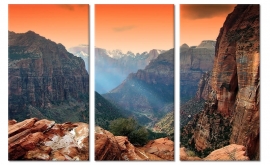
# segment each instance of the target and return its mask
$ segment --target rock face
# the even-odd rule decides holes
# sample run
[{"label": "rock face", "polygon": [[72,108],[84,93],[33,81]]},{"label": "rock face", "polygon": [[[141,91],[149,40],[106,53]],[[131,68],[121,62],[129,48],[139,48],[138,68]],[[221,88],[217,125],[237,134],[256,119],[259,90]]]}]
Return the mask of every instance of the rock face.
[{"label": "rock face", "polygon": [[85,123],[77,122],[79,123],[73,123],[69,122],[61,124],[58,124],[53,121],[47,120],[45,119],[39,120],[36,118],[30,118],[18,123],[14,120],[11,122],[9,122],[8,133],[8,150],[9,160],[89,160],[89,125]]},{"label": "rock face", "polygon": [[103,95],[106,99],[116,104],[122,109],[132,113],[135,117],[139,123],[149,128],[155,126],[153,125],[157,120],[157,119],[162,117],[173,109],[174,97],[174,49],[172,49],[160,55],[155,59],[151,61],[149,65],[143,70],[139,70],[135,73],[131,73],[125,81],[120,85],[108,93]]},{"label": "rock face", "polygon": [[[8,65],[9,69],[8,77],[9,83],[9,118],[20,121],[30,117],[42,117],[42,118],[59,116],[62,114],[47,114],[55,112],[50,111],[53,107],[61,105],[71,101],[82,109],[73,111],[79,113],[86,110],[85,106],[88,104],[88,100],[83,98],[89,98],[89,75],[85,69],[85,65],[83,60],[66,51],[65,47],[41,36],[32,31],[29,31],[25,33],[19,33],[9,32],[8,51],[9,49],[9,61]],[[64,119],[59,121],[70,121]],[[74,116],[78,116],[78,114],[74,114]],[[88,119],[83,120],[88,122]]]},{"label": "rock face", "polygon": [[105,49],[99,48],[95,48],[95,91],[102,94],[109,92],[111,90],[121,84],[124,79],[131,73],[137,72],[140,69],[144,69],[150,62],[152,60],[157,58],[159,54],[164,52],[166,51],[162,50],[153,49],[148,52],[145,52],[141,54],[137,53],[136,55],[133,53],[129,51],[127,53],[123,53],[121,50],[117,50],[109,51]]},{"label": "rock face", "polygon": [[174,160],[174,143],[170,140],[167,138],[162,138],[150,141],[144,146],[142,147],[136,147],[128,141],[127,137],[123,136],[115,136],[111,133],[109,131],[105,130],[100,127],[96,127],[95,130],[95,160]]},{"label": "rock face", "polygon": [[216,150],[212,152],[206,157],[203,159],[202,159],[198,157],[187,154],[187,151],[185,147],[180,148],[180,160],[185,161],[207,161],[236,161],[234,160],[240,161],[249,160],[249,159],[246,155],[246,149],[245,147],[241,145],[232,144]]},{"label": "rock face", "polygon": [[180,129],[184,126],[191,120],[193,119],[194,115],[195,115],[204,109],[205,100],[209,99],[208,98],[208,95],[211,90],[211,83],[210,85],[211,79],[211,73],[209,72],[205,72],[204,74],[203,72],[201,79],[200,79],[197,87],[197,91],[195,97],[194,97],[188,101],[180,105]]},{"label": "rock face", "polygon": [[190,47],[186,44],[183,44],[180,48],[180,87],[181,89],[180,94],[181,104],[184,103],[195,96],[197,88],[198,83],[203,74],[208,71],[211,71],[213,66],[215,49],[215,41],[207,40],[203,40],[200,45],[196,47]]},{"label": "rock face", "polygon": [[242,145],[246,147],[248,157],[252,160],[259,160],[260,150],[259,151],[260,139],[260,122],[259,118],[260,102],[260,56],[259,47],[260,43],[259,30],[259,5],[237,5],[232,13],[228,15],[217,39],[215,58],[211,79],[211,92],[209,92],[208,99],[205,105],[204,111],[200,113],[197,117],[186,126],[181,134],[182,137],[189,135],[191,139],[189,141],[190,145],[195,147],[199,151],[216,149],[226,145],[228,143]]},{"label": "rock face", "polygon": [[241,161],[248,160],[250,159],[246,156],[247,152],[246,147],[242,146],[243,145],[232,144],[230,145],[229,145],[220,149],[214,151],[209,154],[204,160],[211,161],[215,161],[220,160],[229,161],[236,160]]}]

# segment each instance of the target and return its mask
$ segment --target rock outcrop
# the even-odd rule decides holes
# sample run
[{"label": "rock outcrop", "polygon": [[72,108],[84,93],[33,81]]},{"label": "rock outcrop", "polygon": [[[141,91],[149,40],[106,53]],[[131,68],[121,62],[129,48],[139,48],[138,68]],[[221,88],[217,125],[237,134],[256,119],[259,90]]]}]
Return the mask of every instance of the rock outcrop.
[{"label": "rock outcrop", "polygon": [[260,122],[259,118],[260,102],[260,51],[259,47],[260,43],[259,20],[259,5],[237,5],[232,13],[228,15],[226,19],[217,39],[215,54],[215,59],[210,83],[211,89],[203,111],[198,114],[194,119],[188,123],[181,133],[181,137],[190,136],[189,140],[182,138],[184,140],[182,144],[186,143],[194,147],[198,151],[210,151],[229,144],[236,144],[246,146],[247,156],[252,160],[259,160],[260,150]]},{"label": "rock outcrop", "polygon": [[8,133],[8,154],[9,160],[89,160],[89,125],[85,123],[80,122],[74,123],[69,122],[61,124],[58,124],[52,121],[45,119],[38,120],[37,118],[30,118],[18,123],[14,120],[9,120]]},{"label": "rock outcrop", "polygon": [[198,157],[193,155],[189,155],[185,147],[180,148],[180,160],[183,161],[245,161],[250,159],[246,156],[246,149],[245,147],[241,145],[232,144],[216,150],[212,152],[206,157],[202,159]]},{"label": "rock outcrop", "polygon": [[[56,110],[52,111],[53,108],[60,109],[65,109],[64,106],[57,107],[70,102],[74,105],[70,113],[82,120],[75,119],[78,121],[88,121],[88,117],[84,120],[81,112],[86,110],[85,106],[88,104],[89,90],[89,76],[85,68],[85,64],[83,60],[66,51],[65,47],[41,36],[32,31],[29,31],[25,33],[15,33],[9,31],[8,49],[9,57],[8,67],[9,71],[8,75],[9,91],[9,119],[14,119],[21,121],[30,117],[49,118],[53,118],[53,120],[64,122],[65,121],[72,121],[65,118],[61,120],[55,117],[63,115],[63,113],[55,114]],[[74,110],[76,106],[78,110]]]},{"label": "rock outcrop", "polygon": [[214,60],[215,46],[216,41],[207,40],[203,40],[200,45],[196,47],[190,47],[186,44],[183,44],[180,48],[180,87],[181,89],[180,94],[181,104],[184,103],[195,96],[197,88],[198,83],[205,72],[213,70],[212,69]]},{"label": "rock outcrop", "polygon": [[141,147],[136,147],[128,141],[128,138],[124,136],[115,136],[111,133],[109,131],[105,130],[100,127],[96,127],[95,130],[95,160],[127,160],[125,161],[132,160],[174,160],[174,143],[170,140],[167,138],[162,138],[154,140],[149,141],[147,144]]}]

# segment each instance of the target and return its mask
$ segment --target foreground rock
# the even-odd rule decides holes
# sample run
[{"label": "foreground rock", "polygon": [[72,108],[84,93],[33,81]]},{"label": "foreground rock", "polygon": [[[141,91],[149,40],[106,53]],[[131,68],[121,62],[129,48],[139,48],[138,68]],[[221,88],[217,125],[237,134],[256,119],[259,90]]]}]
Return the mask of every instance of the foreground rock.
[{"label": "foreground rock", "polygon": [[111,133],[109,131],[105,130],[100,127],[96,127],[95,132],[95,160],[174,160],[174,145],[173,141],[172,141],[167,138],[162,138],[150,141],[144,146],[142,147],[136,147],[128,141],[128,138],[124,136],[115,136]]},{"label": "foreground rock", "polygon": [[206,157],[203,159],[200,158],[195,156],[191,156],[187,154],[187,151],[185,147],[180,148],[180,160],[185,161],[192,161],[196,160],[203,161],[201,160],[210,161],[220,161],[218,160],[227,161],[236,161],[234,160],[240,161],[249,160],[249,159],[246,155],[246,147],[242,146],[243,145],[232,144],[227,146],[216,150],[212,152]]},{"label": "foreground rock", "polygon": [[9,160],[89,160],[89,125],[85,123],[77,122],[79,123],[73,123],[69,122],[61,124],[58,124],[52,121],[45,119],[39,120],[36,118],[31,118],[18,123],[15,120],[9,121],[8,137],[8,146]]}]

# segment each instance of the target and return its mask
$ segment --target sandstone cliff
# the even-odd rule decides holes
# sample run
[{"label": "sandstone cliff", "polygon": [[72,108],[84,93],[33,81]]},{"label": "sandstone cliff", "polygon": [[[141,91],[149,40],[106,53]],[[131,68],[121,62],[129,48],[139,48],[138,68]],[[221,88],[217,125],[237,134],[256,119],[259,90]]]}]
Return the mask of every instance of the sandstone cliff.
[{"label": "sandstone cliff", "polygon": [[183,44],[180,48],[180,84],[181,92],[180,90],[181,100],[181,104],[184,103],[195,96],[197,88],[197,85],[200,80],[200,79],[205,72],[213,70],[212,69],[214,60],[215,46],[215,41],[208,40],[204,40],[196,47],[190,47],[186,44]]},{"label": "sandstone cliff", "polygon": [[29,31],[25,33],[19,33],[9,32],[8,48],[9,54],[8,72],[9,88],[9,118],[20,121],[30,117],[49,118],[60,122],[71,121],[61,110],[67,112],[76,118],[72,121],[88,121],[88,117],[86,111],[88,107],[89,87],[89,76],[85,68],[85,65],[83,60],[66,51],[65,47],[41,36],[32,31]]},{"label": "sandstone cliff", "polygon": [[105,130],[100,127],[96,127],[95,130],[95,160],[151,160],[174,160],[174,145],[173,141],[172,141],[167,138],[162,138],[154,140],[149,141],[147,144],[141,147],[136,147],[128,141],[127,137],[123,136],[115,136],[111,133],[109,131]]},{"label": "sandstone cliff", "polygon": [[17,122],[16,120],[9,120],[8,131],[8,152],[9,160],[61,160],[59,161],[68,160],[89,160],[89,125],[85,123],[80,122],[76,123],[66,122],[68,123],[58,124],[53,121],[47,120],[45,119],[39,120],[36,118],[31,118],[25,120],[21,122]]},{"label": "sandstone cliff", "polygon": [[[260,144],[260,122],[259,118],[260,102],[260,51],[259,47],[260,43],[259,5],[237,5],[232,13],[228,15],[226,19],[217,39],[215,54],[215,59],[210,83],[211,89],[203,111],[196,116],[181,132],[181,145],[186,144],[203,153],[213,150],[229,144],[235,144],[242,145],[246,147],[248,157],[252,160],[259,160],[260,152],[259,148]],[[184,138],[189,136],[189,139]]]}]

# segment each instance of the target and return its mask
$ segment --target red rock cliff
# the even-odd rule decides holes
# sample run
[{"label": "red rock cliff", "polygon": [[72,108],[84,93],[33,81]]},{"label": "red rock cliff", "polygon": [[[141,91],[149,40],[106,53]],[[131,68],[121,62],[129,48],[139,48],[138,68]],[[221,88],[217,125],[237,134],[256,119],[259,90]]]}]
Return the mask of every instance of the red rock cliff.
[{"label": "red rock cliff", "polygon": [[197,150],[204,150],[208,148],[216,149],[217,146],[221,147],[229,143],[243,145],[247,148],[247,154],[249,158],[258,160],[260,154],[259,150],[260,122],[259,118],[260,100],[260,52],[259,47],[260,43],[259,5],[237,5],[234,10],[226,19],[217,39],[215,57],[210,85],[212,89],[209,93],[207,102],[205,105],[204,111],[197,115],[185,128],[181,136],[191,136],[189,143],[194,145]]},{"label": "red rock cliff", "polygon": [[230,138],[230,143],[246,145],[248,154],[252,157],[259,157],[259,144],[260,124],[259,120],[260,88],[260,47],[259,49],[260,41],[260,32],[259,5],[238,5],[232,13],[227,18],[223,26],[217,39],[216,56],[213,70],[212,85],[213,90],[216,91],[217,107],[217,111],[221,112],[224,116],[231,116],[233,121],[232,126],[233,127],[232,134]]},{"label": "red rock cliff", "polygon": [[9,32],[9,41],[8,45],[9,51],[9,62],[8,66],[9,70],[8,76],[9,84],[9,118],[14,119],[21,120],[29,117],[30,113],[29,106],[30,105],[39,109],[50,109],[52,104],[56,105],[72,99],[79,101],[82,95],[89,95],[89,76],[85,68],[84,62],[81,58],[77,57],[72,54],[67,52],[64,46],[56,43],[39,35],[32,31],[29,31],[25,33],[19,33]]}]

